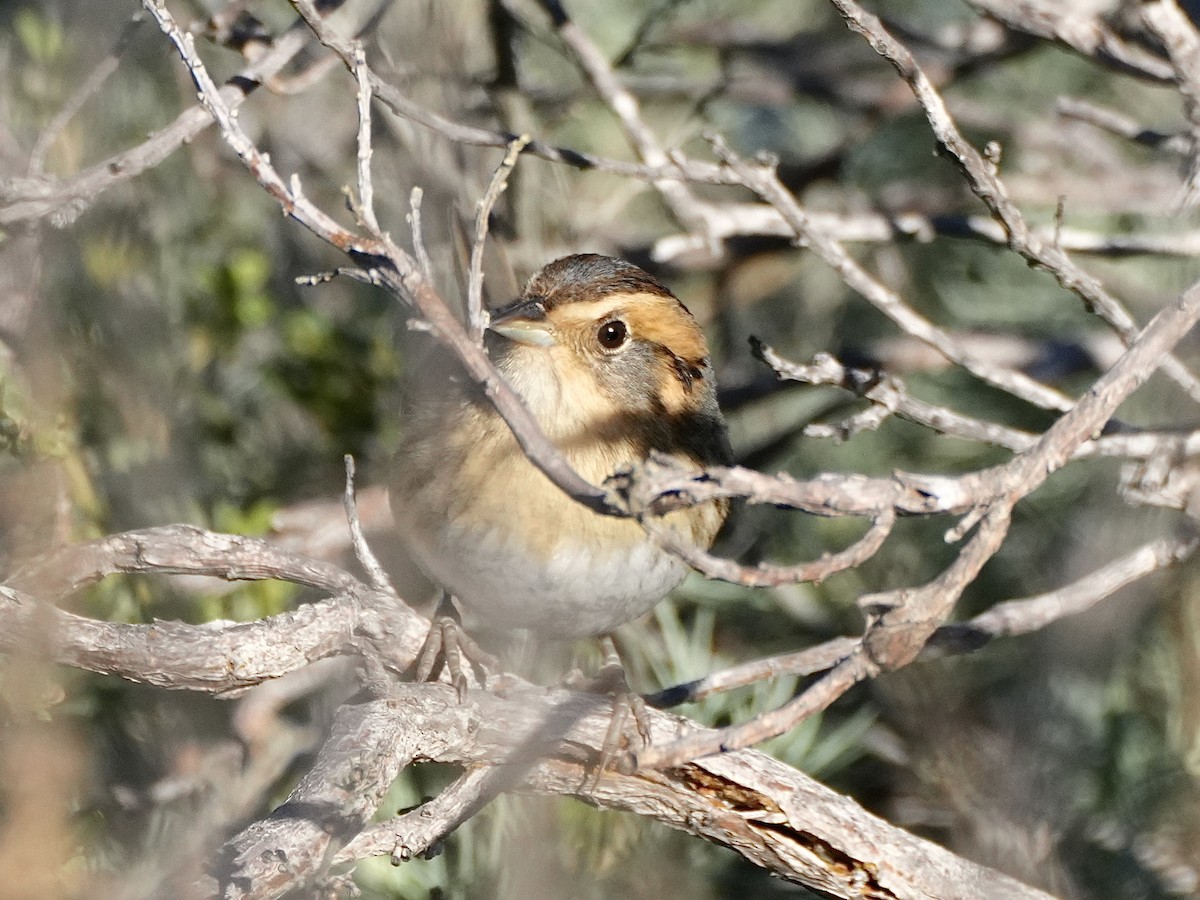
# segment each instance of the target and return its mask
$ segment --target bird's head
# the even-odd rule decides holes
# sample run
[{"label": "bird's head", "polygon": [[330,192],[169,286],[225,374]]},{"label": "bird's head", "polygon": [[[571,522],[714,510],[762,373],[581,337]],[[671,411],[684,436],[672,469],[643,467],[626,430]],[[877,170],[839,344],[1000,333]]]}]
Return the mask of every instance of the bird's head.
[{"label": "bird's head", "polygon": [[625,434],[646,449],[685,450],[701,464],[721,461],[705,433],[718,433],[724,447],[724,427],[716,402],[715,388],[705,335],[684,305],[658,280],[631,262],[595,254],[578,254],[555,260],[535,274],[517,300],[492,314],[489,330],[505,339],[491,341],[496,361],[552,436],[563,438],[581,432],[598,436]]}]

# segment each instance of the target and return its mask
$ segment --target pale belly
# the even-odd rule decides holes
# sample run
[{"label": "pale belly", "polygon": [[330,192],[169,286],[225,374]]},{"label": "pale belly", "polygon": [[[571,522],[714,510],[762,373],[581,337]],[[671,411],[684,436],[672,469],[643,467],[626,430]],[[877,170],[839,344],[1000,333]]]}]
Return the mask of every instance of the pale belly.
[{"label": "pale belly", "polygon": [[492,627],[507,629],[527,628],[545,635],[568,638],[602,634],[645,613],[682,581],[689,567],[647,539],[610,553],[598,554],[597,549],[567,536],[559,541],[548,558],[534,557],[518,544],[509,530],[501,526],[467,529],[451,526],[437,536],[424,535],[409,544],[428,574],[458,598],[468,616]]}]

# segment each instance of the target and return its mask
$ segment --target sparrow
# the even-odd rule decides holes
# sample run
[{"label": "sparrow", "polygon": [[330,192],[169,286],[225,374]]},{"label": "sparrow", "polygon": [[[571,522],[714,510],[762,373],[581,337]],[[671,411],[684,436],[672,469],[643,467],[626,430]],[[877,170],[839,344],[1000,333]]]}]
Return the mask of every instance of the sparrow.
[{"label": "sparrow", "polygon": [[[390,503],[401,538],[427,577],[455,597],[466,615],[493,629],[530,629],[535,635],[566,639],[603,635],[647,612],[684,579],[688,566],[653,540],[636,520],[600,514],[571,499],[528,460],[504,420],[475,386],[452,378],[418,392],[408,416],[389,480]],[[485,343],[497,367],[521,397],[541,427],[579,474],[596,484],[657,452],[695,469],[730,463],[731,453],[704,334],[685,306],[660,281],[627,260],[581,253],[554,260],[535,274],[515,301],[491,314]],[[707,549],[727,515],[727,502],[717,500],[669,513],[660,521],[678,537]]]}]

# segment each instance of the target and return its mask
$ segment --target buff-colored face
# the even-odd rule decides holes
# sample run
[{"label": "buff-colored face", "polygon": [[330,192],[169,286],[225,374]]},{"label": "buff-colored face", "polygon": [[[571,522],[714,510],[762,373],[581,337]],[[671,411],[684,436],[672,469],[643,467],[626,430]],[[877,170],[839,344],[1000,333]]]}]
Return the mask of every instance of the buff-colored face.
[{"label": "buff-colored face", "polygon": [[[649,446],[666,445],[707,417],[719,425],[712,374],[704,335],[686,308],[659,282],[630,264],[604,257],[574,256],[550,264],[531,281],[521,299],[494,314],[490,330],[508,340],[494,342],[497,362],[542,421],[555,423],[559,438],[580,430],[598,436],[608,433],[646,433]],[[689,452],[701,464],[721,461],[693,439]]]}]

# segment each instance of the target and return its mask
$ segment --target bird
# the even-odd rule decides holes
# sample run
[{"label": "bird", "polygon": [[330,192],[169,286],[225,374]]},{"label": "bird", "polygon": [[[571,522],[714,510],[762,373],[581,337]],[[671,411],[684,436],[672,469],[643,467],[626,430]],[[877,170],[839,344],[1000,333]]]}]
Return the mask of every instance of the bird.
[{"label": "bird", "polygon": [[[604,635],[646,613],[683,580],[689,566],[657,543],[635,519],[601,514],[573,500],[529,461],[502,417],[469,379],[452,377],[418,391],[408,410],[389,480],[389,499],[400,537],[424,574],[457,600],[465,616],[495,630],[527,629],[536,636],[565,639]],[[730,463],[731,451],[704,332],[682,302],[659,280],[630,261],[586,252],[554,260],[535,273],[515,300],[492,312],[485,336],[488,353],[546,434],[580,475],[595,484],[658,453],[694,470]],[[667,513],[660,521],[675,537],[708,549],[728,514],[728,501],[717,499]]]}]

